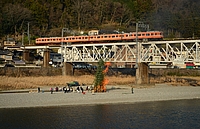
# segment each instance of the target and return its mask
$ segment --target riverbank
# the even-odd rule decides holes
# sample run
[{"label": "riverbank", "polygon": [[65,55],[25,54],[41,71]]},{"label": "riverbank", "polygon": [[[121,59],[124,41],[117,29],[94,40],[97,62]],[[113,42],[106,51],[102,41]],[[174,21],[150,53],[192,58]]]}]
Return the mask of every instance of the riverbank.
[{"label": "riverbank", "polygon": [[[186,86],[173,86],[165,84],[158,84],[160,85],[151,86],[147,88],[148,87],[137,87],[136,85],[134,89],[133,87],[133,94],[132,92],[132,88],[128,86],[108,86],[107,88],[107,92],[103,93],[96,93],[86,92],[85,94],[73,92],[69,93],[59,92],[55,92],[52,94],[49,93],[51,92],[37,93],[37,89],[33,90],[32,89],[32,93],[1,93],[0,96],[0,108],[8,108],[31,107],[57,106],[72,105],[84,105],[103,104],[126,103],[144,102],[149,101],[163,101],[170,100],[193,99],[200,99],[200,87]],[[47,88],[49,87],[44,87]]]}]

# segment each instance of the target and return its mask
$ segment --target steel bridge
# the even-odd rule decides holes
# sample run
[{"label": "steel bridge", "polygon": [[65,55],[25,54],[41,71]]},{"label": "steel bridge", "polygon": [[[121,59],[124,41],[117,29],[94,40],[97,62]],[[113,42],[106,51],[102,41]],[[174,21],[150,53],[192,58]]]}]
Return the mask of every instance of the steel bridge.
[{"label": "steel bridge", "polygon": [[178,41],[164,41],[142,42],[122,42],[112,43],[90,44],[79,44],[67,45],[61,46],[60,51],[60,53],[64,55],[64,61],[67,62],[98,62],[101,58],[105,61],[112,62],[136,62],[155,63],[159,63],[164,62],[162,63],[177,62],[200,62],[200,40],[182,40]]}]

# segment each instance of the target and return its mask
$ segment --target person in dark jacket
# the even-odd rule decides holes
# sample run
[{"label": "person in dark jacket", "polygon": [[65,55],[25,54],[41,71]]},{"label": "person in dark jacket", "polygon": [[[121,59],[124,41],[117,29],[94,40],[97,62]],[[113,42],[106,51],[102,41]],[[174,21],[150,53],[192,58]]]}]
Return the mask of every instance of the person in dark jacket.
[{"label": "person in dark jacket", "polygon": [[83,93],[83,89],[84,88],[80,87],[81,92]]},{"label": "person in dark jacket", "polygon": [[50,91],[52,95],[53,93],[53,88],[50,88]]}]

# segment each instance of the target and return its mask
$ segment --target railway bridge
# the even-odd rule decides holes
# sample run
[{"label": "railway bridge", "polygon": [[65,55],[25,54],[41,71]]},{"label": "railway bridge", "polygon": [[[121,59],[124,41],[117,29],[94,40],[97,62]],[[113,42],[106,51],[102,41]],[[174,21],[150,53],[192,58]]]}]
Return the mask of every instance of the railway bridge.
[{"label": "railway bridge", "polygon": [[60,52],[64,57],[64,62],[98,62],[100,58],[101,59],[108,62],[125,62],[152,63],[160,63],[183,62],[199,62],[200,60],[200,40],[183,40],[179,41],[165,41],[143,42],[138,42],[138,46],[136,42],[123,42],[117,43],[85,44],[63,45]]},{"label": "railway bridge", "polygon": [[[137,67],[136,74],[136,80],[137,84],[148,83],[148,69],[149,65],[159,65],[174,64],[172,65],[178,64],[182,64],[186,62],[190,62],[195,63],[200,65],[200,40],[181,40],[177,41],[162,41],[140,42],[127,42],[105,43],[101,43],[79,44],[72,44],[64,43],[56,47],[60,50],[58,52],[62,54],[64,59],[64,63],[63,68],[64,74],[72,73],[72,67],[71,62],[98,62],[101,58],[106,62],[126,64],[132,64],[136,69]],[[39,49],[44,51],[44,67],[48,66],[49,54],[48,49],[56,48],[52,46],[24,46],[19,49],[25,50],[32,49]]]},{"label": "railway bridge", "polygon": [[106,62],[129,63],[133,63],[137,69],[136,72],[136,80],[137,84],[148,83],[148,66],[152,64],[155,65],[168,65],[166,64],[180,65],[185,63],[190,62],[198,64],[200,63],[200,40],[181,40],[179,41],[165,41],[143,42],[128,42],[112,43],[90,44],[83,44],[65,45],[61,46],[60,53],[64,56],[64,60],[65,64],[68,62],[98,62],[101,58]]}]

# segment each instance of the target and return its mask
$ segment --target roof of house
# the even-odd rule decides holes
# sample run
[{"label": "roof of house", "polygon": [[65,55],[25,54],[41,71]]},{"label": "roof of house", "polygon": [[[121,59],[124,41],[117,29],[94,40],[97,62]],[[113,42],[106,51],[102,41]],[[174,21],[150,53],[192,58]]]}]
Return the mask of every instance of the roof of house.
[{"label": "roof of house", "polygon": [[0,48],[0,55],[7,55],[12,53],[8,50],[1,50]]}]

